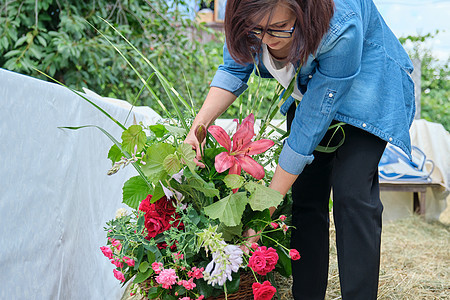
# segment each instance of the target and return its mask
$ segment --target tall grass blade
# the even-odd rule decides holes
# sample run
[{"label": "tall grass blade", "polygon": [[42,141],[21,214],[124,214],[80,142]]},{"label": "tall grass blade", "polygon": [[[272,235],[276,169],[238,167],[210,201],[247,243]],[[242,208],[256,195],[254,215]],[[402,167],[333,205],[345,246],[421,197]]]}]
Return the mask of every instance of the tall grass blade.
[{"label": "tall grass blade", "polygon": [[43,72],[35,68],[33,68],[33,69],[41,74],[63,86],[82,98],[88,102],[100,111],[110,119],[124,130],[126,130],[126,127],[118,121],[108,113],[99,106],[89,99],[77,91],[67,86],[54,78]]},{"label": "tall grass blade", "polygon": [[[96,128],[100,130],[102,132],[119,148],[123,155],[127,158],[131,158],[131,155],[126,151],[122,149],[121,143],[116,140],[111,134],[102,128],[96,125],[83,125],[85,126],[71,127],[59,127],[57,128],[65,129],[76,130],[84,128]],[[152,189],[153,189],[153,187],[151,183],[145,175],[139,165],[135,162],[131,163],[138,173],[144,180],[148,186]]]}]

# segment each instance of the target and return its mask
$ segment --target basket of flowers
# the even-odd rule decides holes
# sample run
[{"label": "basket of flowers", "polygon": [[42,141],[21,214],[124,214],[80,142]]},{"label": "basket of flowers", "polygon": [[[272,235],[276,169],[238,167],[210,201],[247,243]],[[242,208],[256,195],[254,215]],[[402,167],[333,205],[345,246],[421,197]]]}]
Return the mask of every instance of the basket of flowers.
[{"label": "basket of flowers", "polygon": [[[138,171],[138,175],[127,180],[123,187],[123,202],[130,208],[118,210],[115,218],[106,223],[107,244],[100,249],[113,265],[112,274],[123,284],[131,282],[131,291],[147,299],[271,299],[276,293],[274,271],[288,277],[291,272],[291,259],[298,259],[300,254],[294,249],[289,249],[289,201],[280,194],[266,186],[271,173],[264,168],[271,163],[273,141],[269,139],[254,139],[254,115],[250,114],[240,122],[236,120],[236,131],[231,138],[223,128],[214,125],[209,127],[200,126],[195,130],[199,141],[206,140],[202,155],[205,168],[199,168],[194,161],[195,154],[190,145],[183,143],[186,131],[170,124],[160,124],[149,126],[138,124],[133,125],[123,131],[121,142],[115,141],[108,155],[114,165],[108,172],[110,176],[131,163]],[[252,229],[260,238],[257,243],[248,243],[248,229]],[[268,209],[272,207],[279,207],[272,216]]]}]

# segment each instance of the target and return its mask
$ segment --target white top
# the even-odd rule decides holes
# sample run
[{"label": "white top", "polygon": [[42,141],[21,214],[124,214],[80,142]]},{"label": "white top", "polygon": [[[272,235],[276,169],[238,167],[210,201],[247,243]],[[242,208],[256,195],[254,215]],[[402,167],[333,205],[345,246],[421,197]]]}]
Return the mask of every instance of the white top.
[{"label": "white top", "polygon": [[[266,44],[262,44],[263,53],[262,54],[262,60],[264,65],[271,75],[286,89],[287,89],[290,83],[295,75],[295,69],[292,63],[289,62],[288,64],[284,65],[284,63],[274,58],[270,53],[268,49]],[[298,88],[296,83],[294,86],[294,90],[291,96],[295,99],[300,101],[302,99],[302,95]]]}]

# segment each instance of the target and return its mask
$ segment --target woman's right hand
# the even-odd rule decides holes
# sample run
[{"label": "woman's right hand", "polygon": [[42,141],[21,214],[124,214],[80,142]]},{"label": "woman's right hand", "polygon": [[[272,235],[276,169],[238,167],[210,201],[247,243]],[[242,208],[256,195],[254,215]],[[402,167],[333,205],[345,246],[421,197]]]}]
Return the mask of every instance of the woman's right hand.
[{"label": "woman's right hand", "polygon": [[[193,147],[191,148],[196,151],[196,158],[195,156],[194,161],[199,168],[203,168],[206,166],[200,161],[202,158],[202,150],[205,144],[206,131],[206,127],[203,125],[199,125],[195,128],[191,128],[191,129],[186,138],[183,142],[189,144]],[[204,131],[204,134],[201,132],[198,131]],[[198,142],[200,138],[201,142]]]}]

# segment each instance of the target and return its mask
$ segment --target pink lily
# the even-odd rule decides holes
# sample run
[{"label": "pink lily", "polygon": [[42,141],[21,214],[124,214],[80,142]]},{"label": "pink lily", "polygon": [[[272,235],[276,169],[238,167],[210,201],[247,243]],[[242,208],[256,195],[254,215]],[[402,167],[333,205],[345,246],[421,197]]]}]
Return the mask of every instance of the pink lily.
[{"label": "pink lily", "polygon": [[215,167],[217,172],[221,173],[229,169],[229,174],[241,174],[241,168],[255,178],[259,180],[263,178],[265,174],[264,168],[249,156],[252,155],[259,154],[264,152],[274,145],[273,140],[263,139],[256,141],[251,141],[254,135],[254,115],[251,114],[243,120],[242,124],[238,123],[237,130],[233,137],[232,141],[223,128],[214,125],[209,127],[208,131],[210,132],[220,145],[226,148],[227,152],[222,152],[215,157]]}]

